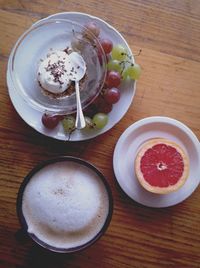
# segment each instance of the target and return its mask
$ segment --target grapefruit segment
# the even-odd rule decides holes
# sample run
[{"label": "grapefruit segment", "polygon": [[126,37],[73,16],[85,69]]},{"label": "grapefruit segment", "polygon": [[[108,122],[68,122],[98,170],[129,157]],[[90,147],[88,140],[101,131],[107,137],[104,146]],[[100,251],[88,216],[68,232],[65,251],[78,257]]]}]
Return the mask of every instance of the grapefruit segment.
[{"label": "grapefruit segment", "polygon": [[140,148],[137,154],[135,161],[135,172],[138,179],[141,185],[147,190],[153,193],[162,194],[166,194],[171,192],[176,191],[184,184],[188,176],[189,172],[189,160],[186,154],[180,145],[172,141],[165,139],[159,138],[155,138],[157,139],[152,139],[144,143]]}]

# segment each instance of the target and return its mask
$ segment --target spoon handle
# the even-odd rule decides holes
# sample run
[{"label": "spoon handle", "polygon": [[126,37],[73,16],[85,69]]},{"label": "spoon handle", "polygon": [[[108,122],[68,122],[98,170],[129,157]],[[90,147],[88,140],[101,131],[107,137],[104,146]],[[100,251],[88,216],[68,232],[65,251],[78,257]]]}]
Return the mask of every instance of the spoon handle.
[{"label": "spoon handle", "polygon": [[77,129],[81,129],[85,127],[86,125],[85,119],[83,113],[81,104],[80,95],[79,85],[79,81],[75,81],[76,98],[77,108],[77,112],[76,117],[75,126]]}]

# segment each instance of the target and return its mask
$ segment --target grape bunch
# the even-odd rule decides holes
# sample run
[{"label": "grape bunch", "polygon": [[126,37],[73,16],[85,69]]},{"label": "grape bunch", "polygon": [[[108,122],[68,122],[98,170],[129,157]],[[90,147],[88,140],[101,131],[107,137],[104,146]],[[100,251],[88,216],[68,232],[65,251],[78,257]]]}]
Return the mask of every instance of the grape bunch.
[{"label": "grape bunch", "polygon": [[[91,42],[95,44],[95,39],[97,38],[106,56],[107,62],[107,72],[105,82],[102,90],[98,97],[84,110],[84,113],[86,124],[85,130],[97,129],[101,129],[105,127],[109,119],[108,115],[111,111],[114,104],[120,100],[120,88],[121,82],[127,79],[137,80],[140,76],[141,72],[141,68],[137,63],[133,63],[131,56],[128,53],[126,48],[120,44],[114,45],[110,39],[100,37],[100,29],[93,20],[84,26],[84,32],[77,34],[71,42],[72,48],[75,50],[81,50],[85,44],[85,42]],[[69,133],[75,130],[75,115],[68,115],[64,116],[50,115],[44,114],[42,118],[42,122],[45,127],[52,129],[57,126],[61,120],[65,132]],[[100,63],[101,63],[101,55],[98,54]]]}]

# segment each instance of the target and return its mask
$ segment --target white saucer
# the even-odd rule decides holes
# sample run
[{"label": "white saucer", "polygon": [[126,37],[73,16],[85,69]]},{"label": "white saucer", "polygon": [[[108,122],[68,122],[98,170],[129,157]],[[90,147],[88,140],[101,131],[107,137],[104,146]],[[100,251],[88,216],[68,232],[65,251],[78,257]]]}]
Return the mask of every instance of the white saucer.
[{"label": "white saucer", "polygon": [[[149,117],[136,122],[126,129],[119,139],[114,150],[113,163],[115,175],[118,182],[123,191],[131,198],[137,202],[146,206],[159,208],[171,206],[181,202],[191,195],[198,186],[200,182],[200,144],[194,133],[186,126],[177,120],[165,117]],[[135,175],[134,168],[134,160],[138,149],[141,144],[150,139],[157,137],[167,138],[176,142],[182,146],[188,154],[190,162],[190,173],[185,185],[176,192],[164,195],[159,195],[151,193],[142,188]]]},{"label": "white saucer", "polygon": [[[49,130],[44,127],[41,122],[42,113],[35,110],[26,103],[24,101],[16,92],[13,88],[13,84],[11,80],[8,71],[7,73],[7,82],[9,94],[12,102],[16,110],[23,120],[29,125],[37,131],[47,136],[60,140],[68,140],[68,135],[64,133],[63,129],[61,124],[53,130]],[[121,89],[121,97],[118,103],[113,106],[113,110],[109,114],[109,121],[107,125],[101,130],[81,131],[77,130],[73,132],[70,138],[70,141],[77,141],[86,140],[97,136],[109,130],[116,124],[120,121],[120,119],[124,116],[131,104],[135,93],[135,81],[129,81],[131,82],[122,85],[120,89]],[[114,28],[104,21],[96,17],[91,16],[87,14],[75,12],[66,12],[62,13],[55,14],[42,20],[54,19],[52,18],[73,20],[82,24],[84,24],[89,21],[93,20],[97,23],[101,30],[102,36],[110,38],[114,44],[121,44],[126,47],[129,54],[132,55],[132,53],[127,43],[120,33]],[[10,65],[10,57],[8,63]]]}]

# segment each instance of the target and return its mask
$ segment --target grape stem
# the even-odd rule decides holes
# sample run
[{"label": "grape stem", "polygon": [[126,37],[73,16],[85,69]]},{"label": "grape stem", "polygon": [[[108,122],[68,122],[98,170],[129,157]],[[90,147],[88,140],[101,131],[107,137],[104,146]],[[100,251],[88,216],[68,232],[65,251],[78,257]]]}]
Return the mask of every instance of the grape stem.
[{"label": "grape stem", "polygon": [[142,51],[142,49],[140,49],[137,54],[133,54],[134,58],[135,57],[141,56],[140,55]]},{"label": "grape stem", "polygon": [[123,60],[125,61],[122,61],[118,64],[123,64],[123,65],[127,63],[132,64],[130,65],[134,66],[134,63],[133,62],[128,60]]},{"label": "grape stem", "polygon": [[[125,60],[120,62],[119,64],[122,65],[122,71],[119,73],[122,74],[126,66],[125,66],[127,63],[131,65],[132,66],[134,66],[134,63],[132,61],[132,57],[130,55],[126,54],[126,55],[129,59],[130,60]],[[142,49],[140,49],[137,54],[133,54],[134,57],[136,57],[140,55],[142,51]]]},{"label": "grape stem", "polygon": [[[132,65],[133,67],[134,65],[132,61],[128,61],[133,59],[132,58],[130,55],[126,54],[126,55],[129,59],[130,60],[125,60],[120,62],[119,64],[123,64],[128,63]],[[133,54],[134,57],[136,57],[140,55],[142,51],[142,50],[141,48],[137,54]]]},{"label": "grape stem", "polygon": [[69,142],[71,138],[72,133],[78,128],[76,128],[75,127],[69,132],[68,137],[66,141],[67,142]]}]

